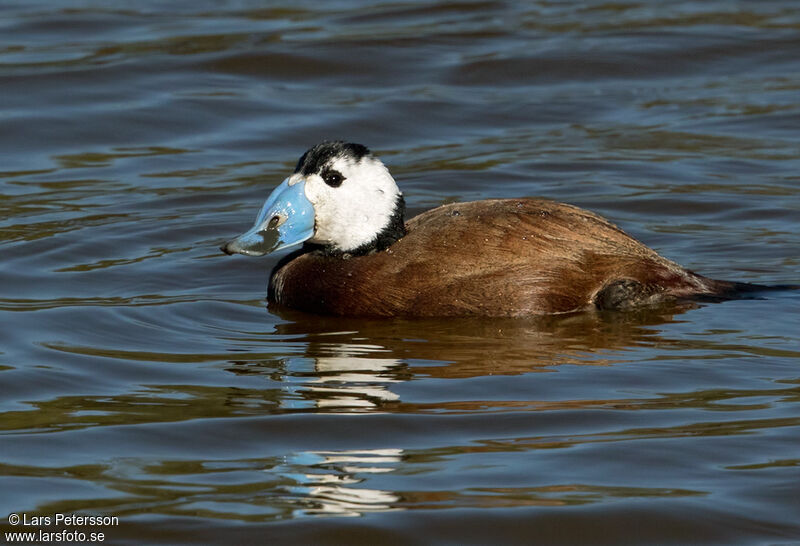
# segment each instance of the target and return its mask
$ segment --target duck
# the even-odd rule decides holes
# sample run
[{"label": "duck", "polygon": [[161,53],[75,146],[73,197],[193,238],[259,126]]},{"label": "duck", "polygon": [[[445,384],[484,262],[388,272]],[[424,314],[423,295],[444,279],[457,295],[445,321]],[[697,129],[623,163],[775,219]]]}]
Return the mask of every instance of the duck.
[{"label": "duck", "polygon": [[314,314],[359,317],[437,317],[460,316],[519,317],[593,311],[623,311],[677,300],[728,299],[766,286],[711,279],[691,271],[663,257],[599,215],[576,206],[540,198],[491,199],[442,205],[406,221],[404,196],[384,163],[364,145],[339,140],[319,142],[301,156],[293,172],[270,193],[250,230],[220,246],[223,253],[262,256],[288,247],[298,247],[279,261],[270,274],[267,297],[269,304]]}]

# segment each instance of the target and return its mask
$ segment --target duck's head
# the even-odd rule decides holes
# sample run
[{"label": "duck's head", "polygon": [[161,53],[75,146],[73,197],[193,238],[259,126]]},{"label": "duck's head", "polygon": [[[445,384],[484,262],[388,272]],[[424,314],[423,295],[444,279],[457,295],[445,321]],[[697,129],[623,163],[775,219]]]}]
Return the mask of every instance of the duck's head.
[{"label": "duck's head", "polygon": [[401,193],[385,165],[363,145],[337,141],[318,144],[302,155],[293,174],[274,189],[262,207],[252,228],[221,247],[224,252],[258,256],[308,241],[320,246],[331,254],[363,254],[388,247],[405,233],[403,225],[404,201]]}]

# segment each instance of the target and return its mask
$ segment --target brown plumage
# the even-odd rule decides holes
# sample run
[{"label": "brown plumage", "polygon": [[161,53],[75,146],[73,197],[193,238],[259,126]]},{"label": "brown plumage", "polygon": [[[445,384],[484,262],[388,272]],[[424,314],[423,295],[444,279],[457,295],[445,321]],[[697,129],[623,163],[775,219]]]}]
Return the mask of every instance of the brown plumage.
[{"label": "brown plumage", "polygon": [[299,251],[286,257],[275,269],[270,277],[269,299],[274,303],[309,312],[350,316],[516,316],[573,312],[590,308],[624,309],[671,299],[725,295],[744,285],[709,279],[689,271],[664,258],[600,216],[574,206],[540,199],[523,198],[482,201],[444,205],[407,221],[407,234],[385,249],[361,257],[333,256],[318,252]]},{"label": "brown plumage", "polygon": [[713,280],[694,273],[662,257],[598,215],[570,205],[532,198],[492,200],[446,205],[424,213],[404,223],[404,197],[385,165],[363,145],[334,140],[311,147],[299,160],[294,172],[272,191],[251,229],[220,247],[225,253],[258,256],[306,242],[303,248],[280,261],[270,276],[269,298],[272,303],[307,312],[344,316],[481,316],[510,317],[566,313],[590,309],[623,310],[674,300],[731,298],[776,287]]}]

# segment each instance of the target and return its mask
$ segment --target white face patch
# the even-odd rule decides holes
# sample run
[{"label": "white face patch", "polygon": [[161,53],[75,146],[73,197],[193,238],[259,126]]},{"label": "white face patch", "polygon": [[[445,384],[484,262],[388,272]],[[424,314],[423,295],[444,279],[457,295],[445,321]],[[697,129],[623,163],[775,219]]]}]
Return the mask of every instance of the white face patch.
[{"label": "white face patch", "polygon": [[332,169],[338,171],[344,179],[340,186],[332,187],[325,183],[319,173],[306,176],[305,194],[314,206],[316,223],[315,232],[310,241],[319,244],[330,245],[343,252],[352,251],[365,244],[372,242],[383,229],[388,226],[394,212],[400,192],[393,178],[380,160],[371,156],[365,156],[359,160],[341,155],[328,162],[324,168]]}]

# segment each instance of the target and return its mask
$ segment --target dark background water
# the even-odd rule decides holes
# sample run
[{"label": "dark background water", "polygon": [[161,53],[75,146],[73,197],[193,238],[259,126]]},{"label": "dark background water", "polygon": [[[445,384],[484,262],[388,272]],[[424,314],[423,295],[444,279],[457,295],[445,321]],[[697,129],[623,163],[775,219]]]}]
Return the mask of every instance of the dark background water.
[{"label": "dark background water", "polygon": [[0,526],[7,532],[6,513],[118,515],[121,526],[102,528],[111,543],[498,543],[784,544],[800,540],[800,294],[785,291],[763,299],[628,314],[527,320],[366,321],[271,313],[264,307],[266,277],[279,255],[259,260],[222,256],[216,246],[249,226],[268,191],[287,175],[304,149],[327,137],[362,141],[386,161],[405,193],[412,215],[443,202],[530,195],[551,197],[596,210],[671,259],[712,277],[767,283],[800,282],[800,11],[793,0],[754,2],[335,2],[18,0],[0,5],[0,325]]}]

